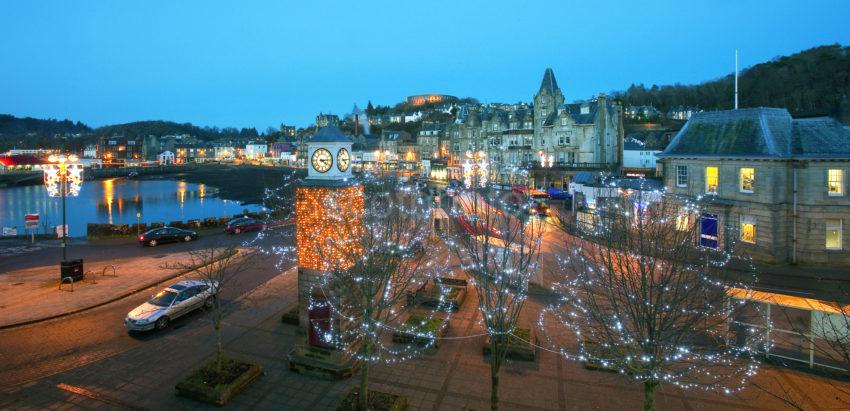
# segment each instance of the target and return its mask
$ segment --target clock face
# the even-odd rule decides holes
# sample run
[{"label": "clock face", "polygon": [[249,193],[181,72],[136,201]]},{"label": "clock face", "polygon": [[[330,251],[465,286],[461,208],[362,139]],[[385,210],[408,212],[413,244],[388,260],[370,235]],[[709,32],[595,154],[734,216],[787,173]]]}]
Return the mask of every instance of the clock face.
[{"label": "clock face", "polygon": [[345,148],[341,148],[338,152],[337,159],[337,163],[338,169],[342,172],[347,171],[350,165],[350,157],[349,153]]},{"label": "clock face", "polygon": [[311,161],[313,168],[320,173],[324,173],[328,171],[331,167],[333,162],[332,154],[328,150],[323,148],[318,148],[320,149],[315,150],[312,156]]}]

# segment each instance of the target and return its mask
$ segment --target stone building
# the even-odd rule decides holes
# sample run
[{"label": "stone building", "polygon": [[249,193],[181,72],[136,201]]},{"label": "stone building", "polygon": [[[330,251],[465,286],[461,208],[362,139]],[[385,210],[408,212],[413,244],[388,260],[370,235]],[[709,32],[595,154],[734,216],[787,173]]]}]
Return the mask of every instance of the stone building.
[{"label": "stone building", "polygon": [[659,156],[663,164],[665,187],[672,193],[698,199],[704,206],[704,213],[699,217],[700,239],[703,246],[729,248],[731,244],[750,255],[757,261],[774,264],[794,264],[803,267],[847,266],[850,262],[850,237],[846,226],[850,221],[850,203],[847,180],[850,169],[850,131],[831,118],[792,119],[786,109],[754,108],[727,111],[695,113]]},{"label": "stone building", "polygon": [[621,157],[623,133],[621,104],[610,102],[602,93],[595,100],[567,105],[551,68],[547,68],[540,86],[534,98],[533,106],[521,104],[463,107],[459,110],[454,124],[450,125],[446,133],[450,140],[449,173],[457,178],[460,172],[460,167],[469,152],[485,152],[490,162],[491,180],[504,184],[524,184],[530,179],[532,184],[542,185],[544,180],[558,187],[566,187],[576,172],[583,170],[618,170],[622,163]]}]

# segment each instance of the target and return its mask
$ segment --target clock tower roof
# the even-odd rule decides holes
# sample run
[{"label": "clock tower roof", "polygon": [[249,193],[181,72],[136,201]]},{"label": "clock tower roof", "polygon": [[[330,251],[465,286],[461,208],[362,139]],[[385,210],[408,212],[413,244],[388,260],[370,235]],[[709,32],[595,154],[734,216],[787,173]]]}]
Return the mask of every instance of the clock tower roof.
[{"label": "clock tower roof", "polygon": [[325,126],[320,128],[308,142],[309,143],[353,143],[353,141],[347,136],[336,126]]}]

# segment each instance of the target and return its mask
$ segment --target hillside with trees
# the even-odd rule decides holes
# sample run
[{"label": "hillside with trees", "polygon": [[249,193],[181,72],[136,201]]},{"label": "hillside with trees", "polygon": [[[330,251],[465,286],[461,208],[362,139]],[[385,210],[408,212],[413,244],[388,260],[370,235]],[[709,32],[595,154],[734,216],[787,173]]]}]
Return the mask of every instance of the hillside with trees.
[{"label": "hillside with trees", "polygon": [[[777,57],[770,61],[744,69],[739,75],[739,106],[743,108],[764,106],[787,108],[793,117],[830,116],[837,117],[846,123],[850,121],[850,49],[837,44],[812,48],[789,56]],[[721,78],[695,85],[683,85],[679,84],[647,87],[642,84],[632,85],[626,90],[614,93],[614,97],[622,100],[625,106],[651,105],[665,113],[674,108],[681,106],[697,107],[704,110],[719,110],[733,108],[734,75],[730,74]]]}]

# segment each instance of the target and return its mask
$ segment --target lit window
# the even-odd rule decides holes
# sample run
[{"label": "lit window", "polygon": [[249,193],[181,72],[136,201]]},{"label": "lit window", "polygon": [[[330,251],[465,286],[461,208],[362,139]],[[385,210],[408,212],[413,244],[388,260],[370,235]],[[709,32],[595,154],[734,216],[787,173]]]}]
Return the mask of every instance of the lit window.
[{"label": "lit window", "polygon": [[828,187],[828,196],[843,196],[844,192],[843,187],[843,179],[844,173],[842,169],[828,169],[828,179],[827,183]]},{"label": "lit window", "polygon": [[755,173],[754,168],[740,168],[740,191],[746,193],[752,193],[754,190]]},{"label": "lit window", "polygon": [[706,187],[705,192],[711,194],[717,194],[718,186],[718,167],[710,166],[705,169],[706,174],[705,179],[706,183]]},{"label": "lit window", "polygon": [[682,211],[677,215],[676,220],[676,229],[680,231],[687,231],[689,227],[689,216],[686,211]]},{"label": "lit window", "polygon": [[826,222],[826,232],[825,230],[826,238],[825,245],[827,249],[839,250],[842,249],[842,219],[827,219]]},{"label": "lit window", "polygon": [[756,240],[756,218],[747,216],[741,216],[741,241],[749,243],[755,244]]},{"label": "lit window", "polygon": [[567,120],[566,118],[562,118],[561,120],[561,124],[562,126],[566,126],[567,124]]},{"label": "lit window", "polygon": [[687,187],[688,179],[688,170],[687,166],[683,165],[677,165],[677,187]]}]

